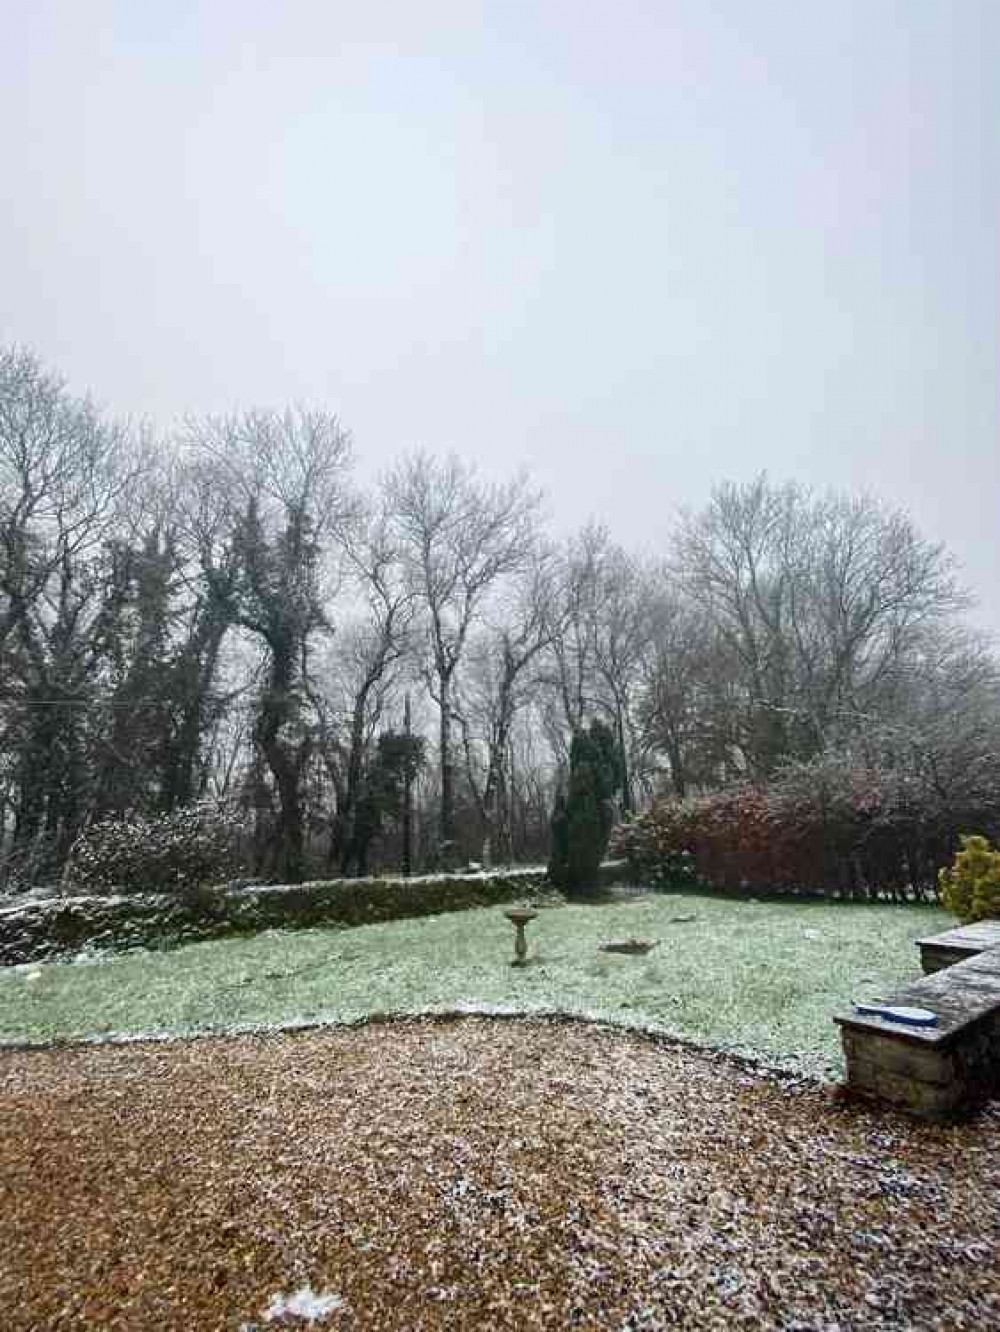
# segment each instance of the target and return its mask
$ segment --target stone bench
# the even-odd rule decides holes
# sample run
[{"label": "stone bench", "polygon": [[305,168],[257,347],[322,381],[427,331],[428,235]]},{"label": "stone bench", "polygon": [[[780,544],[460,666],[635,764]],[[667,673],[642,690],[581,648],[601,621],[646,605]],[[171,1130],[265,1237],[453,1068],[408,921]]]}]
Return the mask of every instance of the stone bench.
[{"label": "stone bench", "polygon": [[886,1100],[926,1119],[946,1119],[971,1109],[1000,1090],[1000,948],[991,947],[965,956],[965,960],[932,971],[921,979],[893,993],[886,1003],[927,1009],[938,1016],[937,1026],[926,1028],[907,1027],[879,1017],[854,1013],[836,1017],[841,1033],[849,1088],[858,1092]]}]

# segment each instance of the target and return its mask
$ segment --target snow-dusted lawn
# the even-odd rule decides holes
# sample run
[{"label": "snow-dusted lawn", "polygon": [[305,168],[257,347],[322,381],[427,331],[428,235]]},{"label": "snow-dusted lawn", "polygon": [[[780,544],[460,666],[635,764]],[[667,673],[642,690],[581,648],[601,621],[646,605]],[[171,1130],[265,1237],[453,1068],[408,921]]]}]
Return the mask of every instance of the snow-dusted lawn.
[{"label": "snow-dusted lawn", "polygon": [[[500,907],[354,928],[284,932],[195,944],[170,952],[132,952],[85,965],[76,962],[0,970],[0,1042],[142,1033],[174,1033],[300,1022],[361,1020],[371,1015],[477,1008],[586,1014],[629,1025],[649,1026],[699,1042],[741,1049],[817,1072],[837,1067],[840,1044],[830,1016],[856,996],[874,995],[920,973],[915,937],[948,928],[954,921],[938,908],[741,902],[679,894],[543,910],[527,930],[532,963],[522,970],[510,967],[513,932]],[[599,952],[600,941],[631,936],[656,938],[660,945],[645,958]]]}]

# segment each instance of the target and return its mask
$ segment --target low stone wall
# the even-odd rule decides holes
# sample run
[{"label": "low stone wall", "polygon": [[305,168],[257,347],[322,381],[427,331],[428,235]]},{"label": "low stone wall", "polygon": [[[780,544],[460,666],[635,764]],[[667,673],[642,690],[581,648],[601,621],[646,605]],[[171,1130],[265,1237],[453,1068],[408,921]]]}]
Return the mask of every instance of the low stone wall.
[{"label": "low stone wall", "polygon": [[846,1014],[836,1019],[841,1029],[848,1085],[855,1092],[885,1100],[925,1119],[943,1120],[971,1110],[1000,1091],[1000,949],[990,949],[945,968],[939,968],[898,992],[887,1003],[928,1009],[938,1017],[937,1027],[907,1028],[873,1015]]},{"label": "low stone wall", "polygon": [[[90,948],[166,947],[238,933],[249,934],[272,928],[292,929],[328,925],[349,926],[503,904],[547,888],[547,870],[537,867],[416,877],[317,881],[296,885],[259,885],[205,889],[190,893],[65,897],[36,900],[0,909],[0,966],[52,959]],[[623,881],[625,865],[610,862],[601,868],[601,886]]]},{"label": "low stone wall", "polygon": [[966,1095],[964,1081],[960,1078],[955,1051],[920,1047],[878,1032],[855,1030],[844,1030],[842,1039],[848,1083],[854,1091],[890,1102],[923,1118],[937,1120],[946,1118],[959,1109]]}]

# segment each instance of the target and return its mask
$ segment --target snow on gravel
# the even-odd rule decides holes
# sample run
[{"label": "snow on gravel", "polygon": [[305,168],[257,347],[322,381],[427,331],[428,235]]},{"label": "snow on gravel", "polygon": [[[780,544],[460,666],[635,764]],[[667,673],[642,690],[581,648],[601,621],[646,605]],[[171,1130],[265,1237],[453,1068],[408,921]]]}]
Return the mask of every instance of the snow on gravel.
[{"label": "snow on gravel", "polygon": [[343,1307],[344,1302],[341,1296],[335,1293],[316,1293],[308,1282],[290,1295],[278,1292],[262,1315],[263,1320],[269,1323],[277,1320],[284,1321],[290,1319],[301,1320],[309,1324],[325,1321],[331,1313]]},{"label": "snow on gravel", "polygon": [[578,1023],[469,1017],[278,1035],[0,1054],[0,1307],[4,1332],[34,1329],[257,1329],[280,1291],[286,1303],[272,1325],[305,1326],[318,1307],[296,1296],[342,1301],[326,1309],[322,1329],[660,1329],[930,1330],[1000,1328],[1000,1107],[959,1128],[914,1124],[895,1114],[838,1103],[814,1081],[780,1078],[724,1056]]}]

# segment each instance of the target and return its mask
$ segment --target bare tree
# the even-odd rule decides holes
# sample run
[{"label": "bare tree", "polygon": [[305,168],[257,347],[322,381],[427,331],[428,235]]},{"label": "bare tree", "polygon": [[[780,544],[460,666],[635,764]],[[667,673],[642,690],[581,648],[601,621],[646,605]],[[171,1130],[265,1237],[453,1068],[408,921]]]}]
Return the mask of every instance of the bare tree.
[{"label": "bare tree", "polygon": [[425,614],[428,655],[427,680],[440,713],[439,750],[441,792],[440,825],[441,856],[447,863],[455,853],[455,790],[452,740],[455,678],[475,618],[500,580],[524,567],[534,540],[539,501],[523,476],[503,483],[488,482],[454,457],[442,462],[420,452],[403,461],[386,479],[385,493],[392,512],[414,591],[418,593]]},{"label": "bare tree", "polygon": [[713,787],[734,774],[730,761],[732,738],[729,732],[732,684],[726,654],[719,650],[717,630],[710,617],[684,597],[667,570],[660,570],[656,581],[650,637],[641,662],[638,716],[643,771],[655,778],[665,760],[669,787],[680,798],[696,787]]},{"label": "bare tree", "polygon": [[89,400],[71,396],[60,379],[46,372],[31,352],[15,349],[0,352],[0,730],[15,754],[7,769],[12,775],[15,848],[24,857],[35,844],[46,844],[44,873],[50,872],[87,813],[93,704],[99,697],[105,654],[116,638],[114,626],[123,604],[123,586],[107,544],[123,525],[143,464],[141,438],[121,424],[106,420]]},{"label": "bare tree", "polygon": [[676,568],[687,595],[712,621],[741,686],[730,722],[747,771],[766,778],[786,756],[807,757],[834,738],[844,719],[870,709],[887,696],[898,665],[915,650],[927,629],[953,615],[962,604],[944,551],[918,534],[908,517],[868,499],[817,498],[795,484],[775,487],[762,475],[746,486],[722,485],[704,512],[684,517],[676,542]]},{"label": "bare tree", "polygon": [[341,628],[334,651],[319,676],[314,695],[320,719],[320,745],[324,764],[337,798],[328,858],[345,873],[363,870],[365,849],[358,816],[370,771],[370,759],[374,742],[412,645],[415,594],[408,583],[390,516],[383,507],[362,513],[356,523],[342,530],[340,538],[347,565],[347,580],[357,602],[355,612]]},{"label": "bare tree", "polygon": [[594,710],[599,690],[595,638],[601,564],[610,543],[608,533],[604,527],[590,522],[564,549],[558,568],[555,606],[552,613],[551,640],[552,669],[546,680],[557,698],[563,726],[562,733],[553,716],[550,720],[549,729],[556,748],[565,751],[561,756],[568,759],[569,740]]},{"label": "bare tree", "polygon": [[599,702],[610,723],[622,760],[622,809],[627,813],[634,808],[634,778],[640,750],[636,715],[642,666],[652,637],[654,609],[654,590],[652,572],[643,562],[618,546],[608,546],[597,569],[594,630],[594,659],[599,685]]},{"label": "bare tree", "polygon": [[650,568],[611,540],[606,528],[590,522],[566,545],[561,559],[546,682],[558,705],[549,708],[548,729],[560,759],[565,763],[572,738],[589,719],[601,718],[609,722],[626,765],[622,799],[625,810],[632,808],[634,771],[640,749],[635,715],[642,666],[652,630],[653,589]]},{"label": "bare tree", "polygon": [[[550,647],[552,636],[555,563],[551,550],[540,546],[532,555],[531,562],[513,578],[507,595],[497,602],[470,644],[468,668],[460,684],[460,701],[456,713],[462,729],[468,779],[482,822],[483,862],[488,868],[495,854],[509,861],[513,856],[509,806],[512,731],[517,716],[527,706],[538,685],[537,669],[541,655]],[[477,761],[476,751],[482,749],[483,761]]]},{"label": "bare tree", "polygon": [[142,465],[133,438],[123,425],[105,419],[90,400],[71,396],[60,378],[46,371],[30,351],[13,347],[0,352],[0,648],[42,594],[51,575],[95,547],[120,516],[123,500],[131,494]]}]

